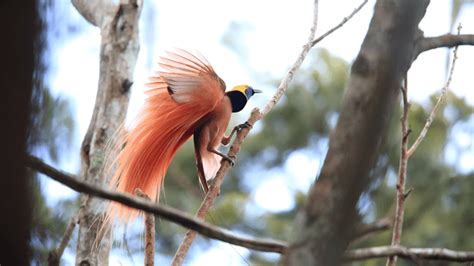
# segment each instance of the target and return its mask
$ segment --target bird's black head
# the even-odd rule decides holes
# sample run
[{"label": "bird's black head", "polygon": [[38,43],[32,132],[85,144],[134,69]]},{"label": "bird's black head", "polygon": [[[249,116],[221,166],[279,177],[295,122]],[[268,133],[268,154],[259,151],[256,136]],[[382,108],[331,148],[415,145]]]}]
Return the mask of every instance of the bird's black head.
[{"label": "bird's black head", "polygon": [[225,93],[230,98],[232,106],[232,111],[234,112],[238,112],[242,110],[245,106],[248,100],[256,93],[260,93],[262,91],[254,89],[251,87],[247,85],[238,85],[240,86],[236,86],[231,90]]}]

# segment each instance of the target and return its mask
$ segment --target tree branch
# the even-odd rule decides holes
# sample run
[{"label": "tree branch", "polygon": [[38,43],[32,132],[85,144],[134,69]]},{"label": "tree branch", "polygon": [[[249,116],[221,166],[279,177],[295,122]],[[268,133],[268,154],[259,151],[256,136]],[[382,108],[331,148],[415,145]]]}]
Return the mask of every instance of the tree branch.
[{"label": "tree branch", "polygon": [[87,0],[72,0],[71,2],[76,9],[88,22],[97,27],[101,27],[104,18],[107,11],[116,8],[112,1],[108,0],[97,0],[93,1]]},{"label": "tree branch", "polygon": [[169,220],[184,227],[197,231],[204,236],[251,249],[261,251],[282,253],[287,245],[282,241],[267,239],[261,239],[238,236],[229,231],[210,224],[201,220],[192,217],[174,208],[155,204],[145,200],[91,185],[79,181],[79,178],[56,169],[43,162],[40,158],[29,156],[25,159],[28,167],[44,174],[76,191],[105,199],[112,200],[133,208],[139,209],[153,214],[158,215],[164,219]]},{"label": "tree branch", "polygon": [[435,37],[428,37],[422,38],[417,42],[415,54],[415,58],[420,54],[429,50],[443,47],[446,48],[453,47],[461,45],[474,45],[474,34],[463,34],[461,35],[449,34],[439,36]]},{"label": "tree branch", "polygon": [[58,247],[50,252],[48,256],[48,265],[51,266],[60,265],[60,259],[71,238],[73,232],[76,226],[78,219],[77,214],[70,219],[62,239]]},{"label": "tree branch", "polygon": [[[207,237],[255,250],[267,252],[283,253],[287,247],[286,243],[282,241],[267,239],[261,239],[238,236],[226,230],[213,225],[185,214],[178,210],[173,208],[155,204],[147,200],[133,197],[84,183],[77,177],[56,169],[34,156],[28,156],[26,159],[27,166],[32,169],[44,174],[66,186],[80,193],[85,193],[95,196],[115,201],[130,207],[139,209],[157,215],[182,226],[196,231]],[[414,255],[427,259],[440,259],[456,261],[465,261],[474,260],[474,252],[467,252],[457,251],[441,248],[408,248],[400,246],[398,247],[380,247],[357,249],[346,252],[345,260],[360,260],[393,255],[410,258]],[[354,235],[358,235],[365,230],[362,230]]]},{"label": "tree branch", "polygon": [[368,0],[364,0],[357,8],[355,8],[351,14],[343,19],[340,23],[335,26],[319,37],[312,41],[311,46],[313,46],[321,41],[329,35],[335,31],[340,28],[347,22],[364,7],[366,3],[367,5]]},{"label": "tree branch", "polygon": [[[230,163],[226,160],[221,160],[221,166],[217,173],[213,183],[205,197],[201,205],[196,214],[196,218],[200,219],[204,219],[215,199],[220,193],[220,189],[225,175],[231,167]],[[247,122],[250,127],[246,127],[239,131],[231,146],[229,150],[228,156],[232,158],[236,158],[236,156],[240,150],[243,141],[256,121],[258,121],[261,117],[259,109],[255,108],[252,112],[250,117]],[[187,231],[185,236],[172,261],[171,265],[181,265],[197,233],[196,232],[191,230],[192,231]]]},{"label": "tree branch", "polygon": [[362,224],[358,227],[353,236],[353,238],[351,241],[351,245],[357,242],[359,242],[378,232],[384,231],[392,227],[393,223],[393,218],[388,216],[369,224]]},{"label": "tree branch", "polygon": [[[145,213],[145,217],[144,221],[145,227],[145,249],[144,266],[154,266],[155,248],[155,216],[151,213]],[[148,201],[150,201],[150,199],[141,189],[137,188],[135,190],[135,195]]]},{"label": "tree branch", "polygon": [[263,118],[276,104],[288,88],[289,82],[292,80],[295,73],[300,67],[307,55],[310,50],[313,46],[313,41],[315,34],[317,26],[318,12],[318,0],[315,0],[313,8],[313,24],[310,30],[310,34],[309,35],[308,40],[304,45],[301,51],[296,60],[292,65],[288,72],[282,80],[279,85],[277,90],[273,96],[268,102],[263,109],[261,113]]},{"label": "tree branch", "polygon": [[[444,87],[443,87],[435,105],[432,110],[422,130],[417,138],[408,151],[408,157],[410,157],[416,150],[419,145],[425,137],[432,123],[448,89],[450,85],[454,71],[455,65],[457,58],[457,54],[458,46],[455,46],[453,53],[453,57],[451,66],[447,80]],[[461,26],[458,26],[458,35],[455,36],[460,36],[459,33]]]},{"label": "tree branch", "polygon": [[456,251],[444,248],[410,248],[402,246],[381,246],[379,247],[364,248],[351,250],[346,252],[344,258],[347,261],[356,261],[377,258],[392,256],[398,256],[407,259],[413,260],[414,258],[430,260],[440,260],[462,262],[474,261],[474,252],[462,251]]},{"label": "tree branch", "polygon": [[[396,206],[392,236],[391,245],[394,246],[398,246],[400,243],[404,217],[405,201],[406,197],[405,194],[405,190],[407,173],[408,155],[407,151],[408,147],[408,137],[410,133],[408,126],[408,117],[410,105],[408,101],[408,94],[407,77],[405,74],[404,82],[404,86],[400,89],[402,90],[403,108],[403,112],[401,120],[401,132],[400,155],[398,177],[398,182],[396,186],[397,190],[396,201]],[[392,266],[396,265],[397,256],[390,256],[387,261],[387,266]]]}]

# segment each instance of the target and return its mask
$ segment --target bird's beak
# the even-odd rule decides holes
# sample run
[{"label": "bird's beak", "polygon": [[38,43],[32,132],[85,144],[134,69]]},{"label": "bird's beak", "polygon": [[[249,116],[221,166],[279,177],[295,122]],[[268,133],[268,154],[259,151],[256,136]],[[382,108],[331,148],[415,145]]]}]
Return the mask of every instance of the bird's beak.
[{"label": "bird's beak", "polygon": [[257,89],[253,89],[255,95],[255,93],[262,93],[262,91]]}]

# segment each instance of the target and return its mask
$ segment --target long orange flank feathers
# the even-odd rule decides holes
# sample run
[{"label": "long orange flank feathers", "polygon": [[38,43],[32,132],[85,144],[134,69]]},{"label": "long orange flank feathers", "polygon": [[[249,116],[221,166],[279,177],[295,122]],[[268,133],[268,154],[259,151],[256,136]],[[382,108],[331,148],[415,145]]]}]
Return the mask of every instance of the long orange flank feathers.
[{"label": "long orange flank feathers", "polygon": [[[225,101],[225,84],[217,75],[209,63],[201,56],[182,50],[175,50],[160,57],[159,63],[160,69],[149,80],[145,103],[129,132],[122,139],[117,141],[116,146],[122,148],[114,160],[114,172],[111,181],[111,187],[119,192],[134,194],[135,189],[139,188],[151,198],[158,200],[161,187],[168,168],[177,151],[212,114],[213,110]],[[126,222],[136,217],[139,213],[132,209],[116,203],[112,203],[108,206],[107,219],[119,218],[122,222]],[[202,154],[204,160],[217,160],[215,154]],[[225,128],[221,129],[222,133],[221,139],[230,119],[226,118]],[[204,164],[217,166],[218,164],[205,161]]]}]

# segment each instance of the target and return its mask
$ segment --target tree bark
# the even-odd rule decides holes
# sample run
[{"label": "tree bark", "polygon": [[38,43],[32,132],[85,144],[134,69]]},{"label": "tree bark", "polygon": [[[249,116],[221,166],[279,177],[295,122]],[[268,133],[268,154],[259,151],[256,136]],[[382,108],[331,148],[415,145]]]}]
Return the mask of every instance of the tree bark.
[{"label": "tree bark", "polygon": [[3,61],[0,65],[0,86],[2,93],[0,108],[0,113],[2,117],[2,129],[0,133],[0,139],[2,150],[0,154],[0,166],[1,170],[0,183],[0,211],[1,215],[0,222],[0,265],[30,265],[32,255],[30,246],[31,242],[32,212],[34,204],[32,194],[32,182],[28,179],[28,175],[24,166],[24,156],[27,149],[27,133],[30,128],[30,103],[32,99],[32,92],[37,92],[35,81],[42,78],[39,64],[42,52],[42,38],[43,28],[40,22],[38,1],[32,0],[23,1],[8,0],[0,2],[0,23],[2,27],[2,40],[0,44],[0,57]]},{"label": "tree bark", "polygon": [[312,188],[305,206],[299,213],[294,226],[296,230],[290,246],[282,259],[282,265],[340,265],[342,256],[350,240],[357,218],[356,204],[361,194],[370,182],[370,171],[373,167],[379,146],[383,139],[392,113],[398,97],[402,78],[409,68],[414,57],[416,40],[422,36],[417,26],[424,15],[429,2],[428,0],[380,0],[376,2],[374,14],[360,51],[352,67],[348,86],[342,102],[342,107],[336,127],[330,136],[329,149],[320,175],[316,183]]},{"label": "tree bark", "polygon": [[[89,127],[81,147],[81,174],[85,182],[101,186],[107,181],[105,176],[101,176],[101,170],[104,160],[107,143],[123,123],[125,119],[133,77],[133,72],[138,55],[139,48],[138,29],[138,21],[143,1],[130,1],[117,5],[107,4],[95,5],[79,0],[73,2],[78,11],[92,24],[100,27],[102,36],[100,56],[100,73],[98,90],[94,110]],[[98,240],[98,231],[102,226],[102,219],[104,215],[103,201],[86,195],[82,195],[79,222],[80,227],[77,244],[76,265],[107,265],[111,243],[111,230],[108,230],[109,234],[101,241],[98,248],[94,248],[95,241]]]}]

